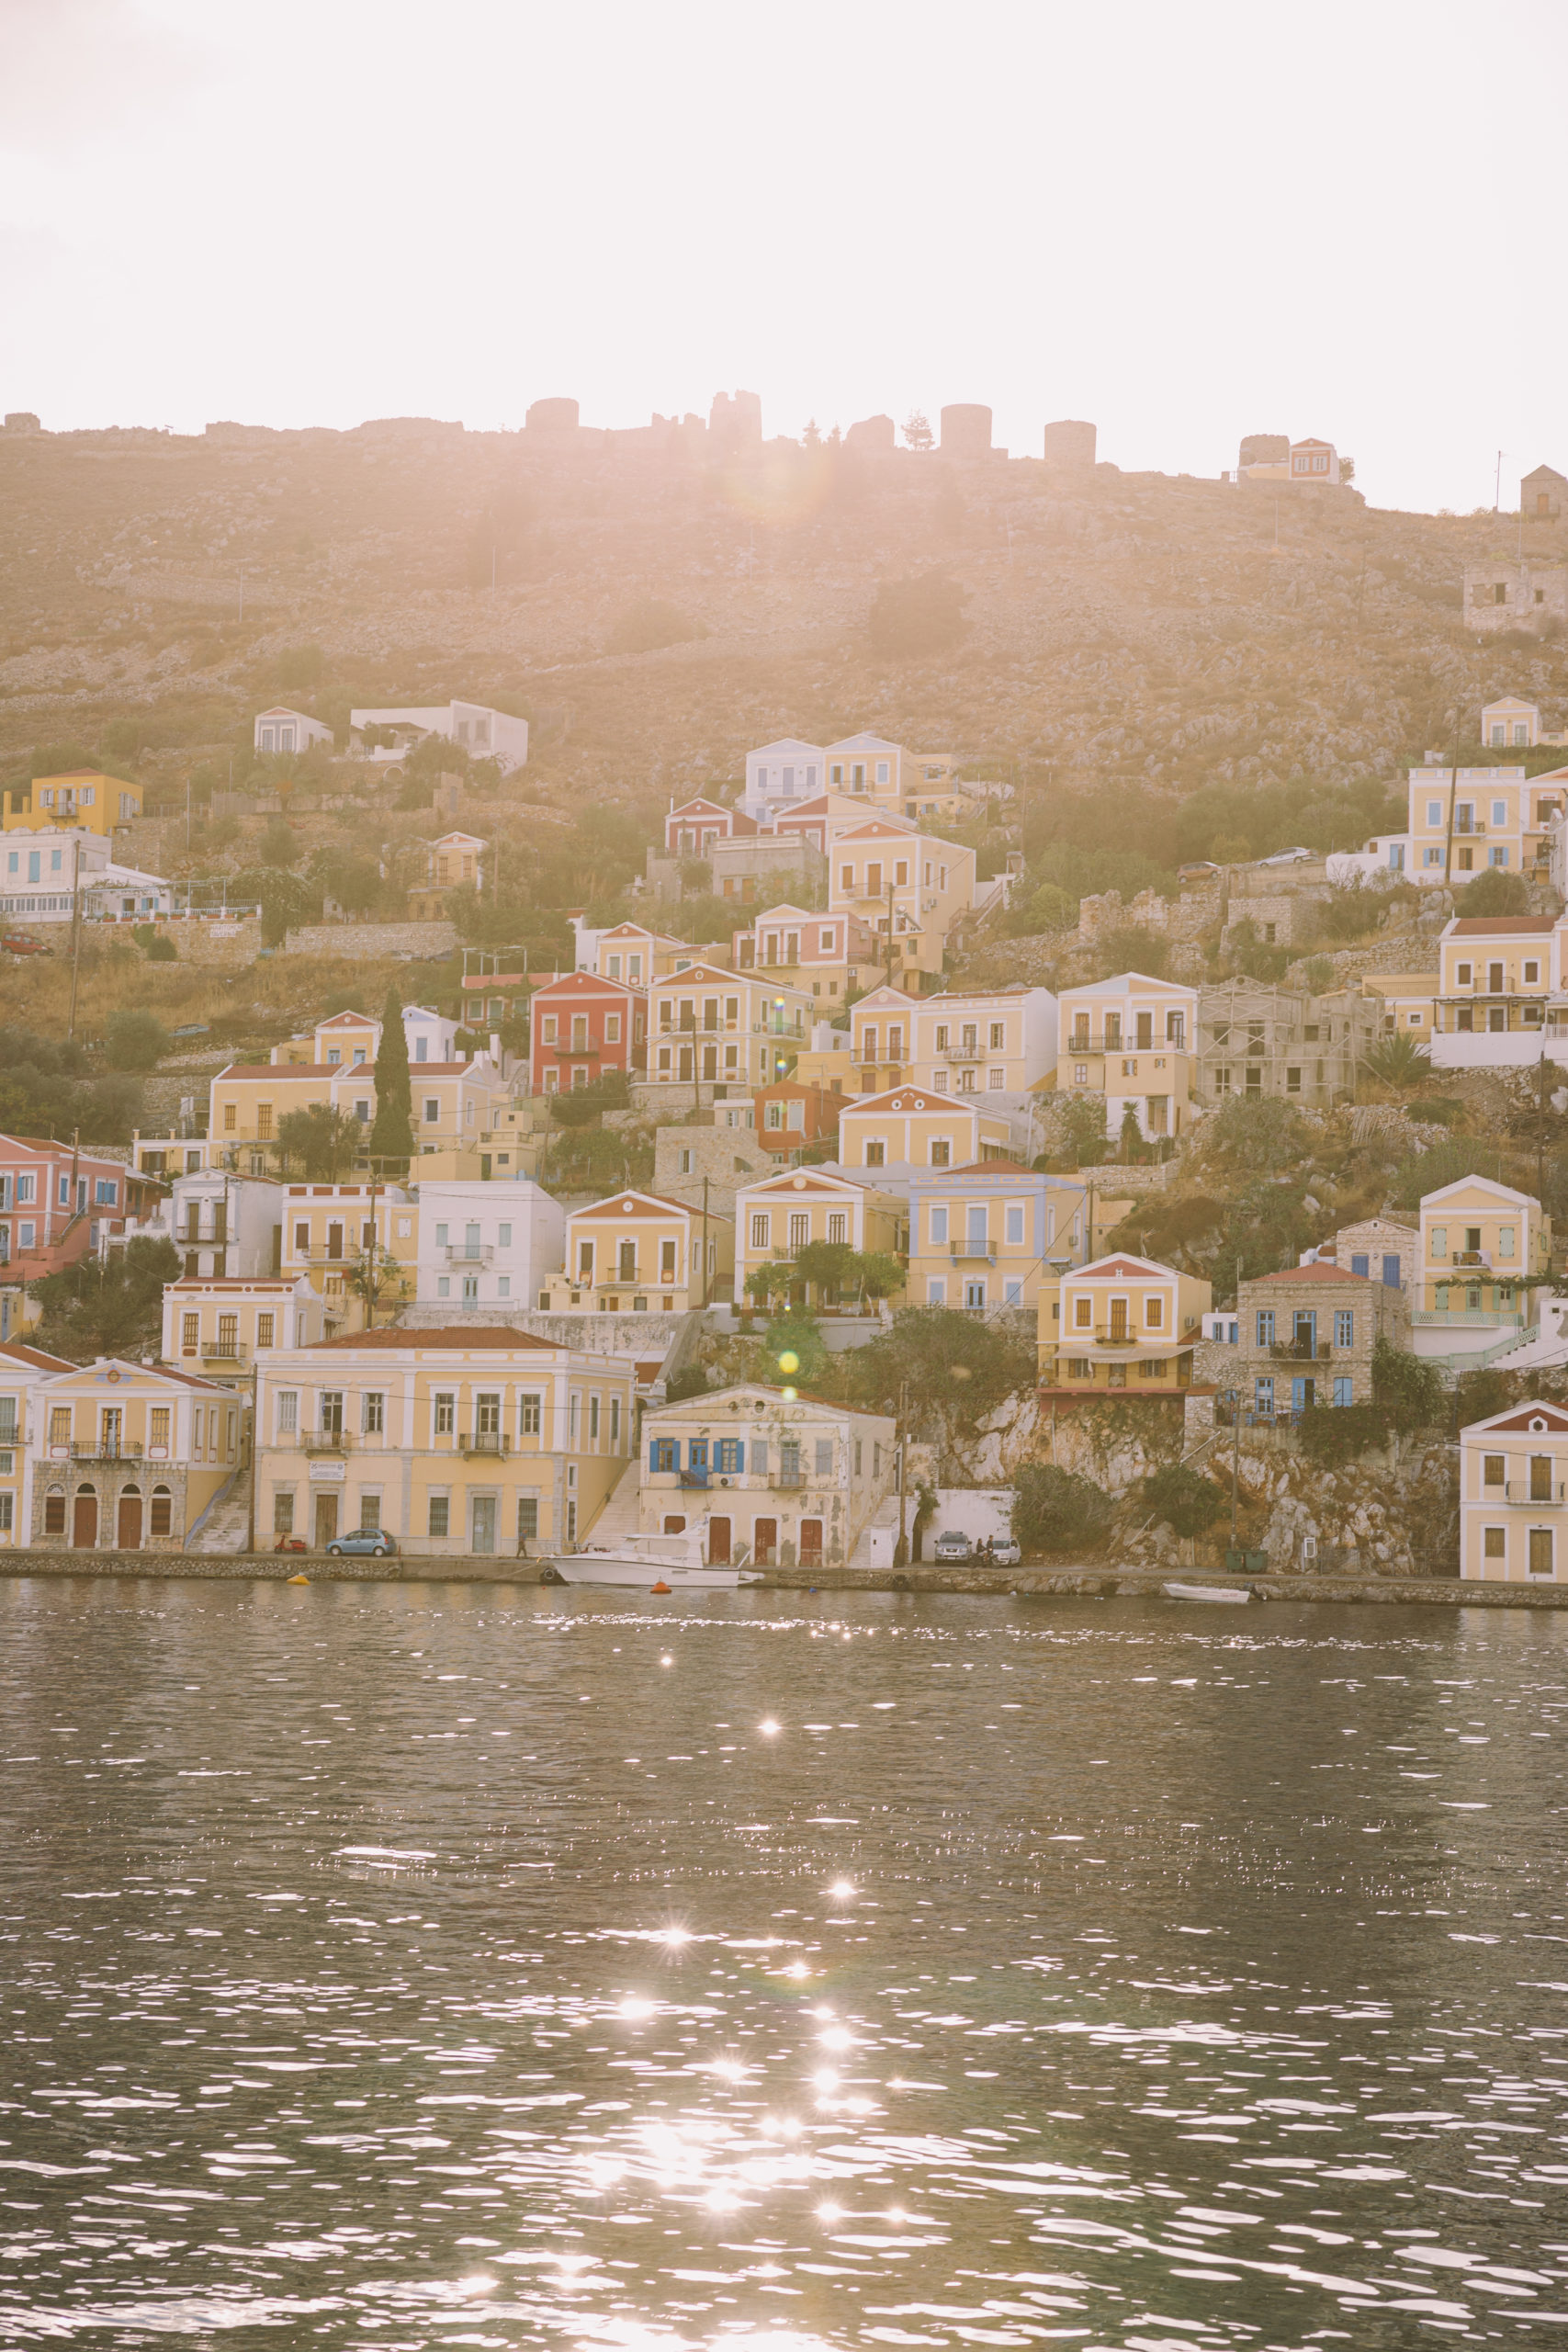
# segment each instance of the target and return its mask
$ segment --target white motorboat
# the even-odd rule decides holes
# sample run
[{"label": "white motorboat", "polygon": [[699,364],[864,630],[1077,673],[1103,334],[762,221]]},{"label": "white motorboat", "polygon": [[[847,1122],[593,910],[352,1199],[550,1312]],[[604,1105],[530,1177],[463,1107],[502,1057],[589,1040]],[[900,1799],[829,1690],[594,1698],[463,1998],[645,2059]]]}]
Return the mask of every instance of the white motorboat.
[{"label": "white motorboat", "polygon": [[1165,1583],[1161,1589],[1164,1596],[1176,1600],[1193,1602],[1247,1603],[1255,1597],[1248,1587],[1214,1587],[1172,1581]]},{"label": "white motorboat", "polygon": [[730,1564],[709,1564],[704,1559],[700,1537],[694,1533],[629,1535],[601,1544],[586,1544],[579,1550],[552,1555],[545,1566],[542,1580],[570,1584],[629,1587],[649,1590],[660,1584],[674,1591],[692,1589],[729,1589],[761,1581],[761,1570]]}]

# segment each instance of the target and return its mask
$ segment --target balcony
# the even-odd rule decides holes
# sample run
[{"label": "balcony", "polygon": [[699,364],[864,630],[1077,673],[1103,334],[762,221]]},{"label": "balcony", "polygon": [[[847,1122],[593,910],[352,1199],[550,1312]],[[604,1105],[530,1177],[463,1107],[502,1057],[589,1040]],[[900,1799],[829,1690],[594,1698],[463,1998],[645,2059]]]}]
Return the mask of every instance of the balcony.
[{"label": "balcony", "polygon": [[459,1435],[457,1449],[467,1458],[503,1458],[509,1451],[509,1440],[502,1430],[480,1430]]},{"label": "balcony", "polygon": [[705,1489],[710,1486],[710,1473],[705,1465],[691,1465],[677,1472],[678,1485],[682,1488]]},{"label": "balcony", "polygon": [[1304,1339],[1273,1342],[1269,1351],[1270,1357],[1277,1360],[1299,1362],[1328,1361],[1332,1353],[1331,1344],[1326,1341],[1315,1341]]},{"label": "balcony", "polygon": [[491,1264],[494,1252],[492,1245],[463,1243],[465,1244],[444,1245],[443,1254],[447,1266]]},{"label": "balcony", "polygon": [[987,1236],[971,1236],[966,1238],[950,1241],[950,1261],[954,1263],[963,1262],[981,1262],[993,1266],[997,1261],[997,1245]]},{"label": "balcony", "polygon": [[203,1344],[200,1349],[201,1363],[220,1366],[240,1366],[249,1362],[249,1351],[237,1340],[231,1343]]},{"label": "balcony", "polygon": [[299,1432],[298,1442],[304,1453],[329,1455],[347,1453],[354,1442],[352,1434],[343,1430],[327,1427],[307,1429]]},{"label": "balcony", "polygon": [[[101,1439],[97,1441],[71,1441],[69,1448],[70,1458],[74,1461],[96,1461],[108,1463],[142,1460],[144,1453],[143,1445],[110,1439]],[[59,1457],[62,1449],[51,1443],[51,1453]]]},{"label": "balcony", "polygon": [[976,1039],[938,1047],[937,1051],[945,1060],[966,1062],[976,1061],[984,1057],[987,1050]]},{"label": "balcony", "polygon": [[[1536,1510],[1562,1508],[1568,1496],[1568,1488],[1563,1482],[1549,1482],[1542,1492],[1533,1479],[1528,1482],[1507,1482],[1503,1487],[1503,1498],[1507,1507]],[[1495,1500],[1496,1487],[1483,1490],[1483,1501]]]},{"label": "balcony", "polygon": [[1455,1267],[1464,1269],[1492,1269],[1492,1252],[1477,1249],[1473,1250],[1455,1250],[1450,1262]]},{"label": "balcony", "polygon": [[778,1471],[768,1474],[768,1485],[773,1488],[794,1490],[803,1488],[807,1483],[806,1475],[800,1464],[782,1467]]}]

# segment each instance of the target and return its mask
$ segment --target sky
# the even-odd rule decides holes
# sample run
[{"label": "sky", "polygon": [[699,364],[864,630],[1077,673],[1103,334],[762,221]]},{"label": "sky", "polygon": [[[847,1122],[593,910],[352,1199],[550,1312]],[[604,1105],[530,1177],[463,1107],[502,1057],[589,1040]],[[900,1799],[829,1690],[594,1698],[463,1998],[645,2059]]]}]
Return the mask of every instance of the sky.
[{"label": "sky", "polygon": [[50,429],[134,423],[198,432],[209,419],[342,426],[410,413],[515,429],[536,397],[576,396],[585,424],[624,425],[708,407],[719,389],[757,391],[768,435],[975,401],[992,407],[997,444],[1037,456],[1047,420],[1093,420],[1100,456],[1128,469],[1217,475],[1247,431],[1324,436],[1351,456],[1371,504],[1459,511],[1492,504],[1499,448],[1505,509],[1536,463],[1568,467],[1556,96],[1568,77],[1568,10],[1560,0],[1323,0],[1312,9],[1218,0],[798,1],[784,10],[716,0],[0,0],[0,409],[35,411]]}]

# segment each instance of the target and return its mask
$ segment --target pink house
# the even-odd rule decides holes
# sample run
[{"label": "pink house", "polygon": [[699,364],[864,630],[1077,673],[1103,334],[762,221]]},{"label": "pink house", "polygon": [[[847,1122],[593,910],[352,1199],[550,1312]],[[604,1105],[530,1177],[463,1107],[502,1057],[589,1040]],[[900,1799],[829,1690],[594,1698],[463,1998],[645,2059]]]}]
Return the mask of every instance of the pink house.
[{"label": "pink house", "polygon": [[160,1187],[120,1162],[75,1150],[67,1143],[0,1135],[0,1266],[10,1278],[34,1281],[63,1270],[97,1249],[100,1231],[121,1234],[128,1216],[141,1216],[146,1204],[159,1196]]}]

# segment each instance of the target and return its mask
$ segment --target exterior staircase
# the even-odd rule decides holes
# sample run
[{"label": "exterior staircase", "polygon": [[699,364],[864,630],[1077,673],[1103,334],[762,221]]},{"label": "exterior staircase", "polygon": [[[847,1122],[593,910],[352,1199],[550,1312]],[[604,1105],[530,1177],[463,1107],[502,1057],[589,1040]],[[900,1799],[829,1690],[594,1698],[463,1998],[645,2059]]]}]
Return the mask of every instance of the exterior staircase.
[{"label": "exterior staircase", "polygon": [[598,1517],[583,1531],[581,1541],[597,1544],[612,1543],[639,1532],[638,1506],[640,1481],[640,1464],[635,1454],[627,1463]]},{"label": "exterior staircase", "polygon": [[229,1484],[214,1498],[190,1532],[184,1548],[191,1554],[230,1554],[244,1552],[247,1544],[253,1473],[249,1466],[239,1469]]}]

